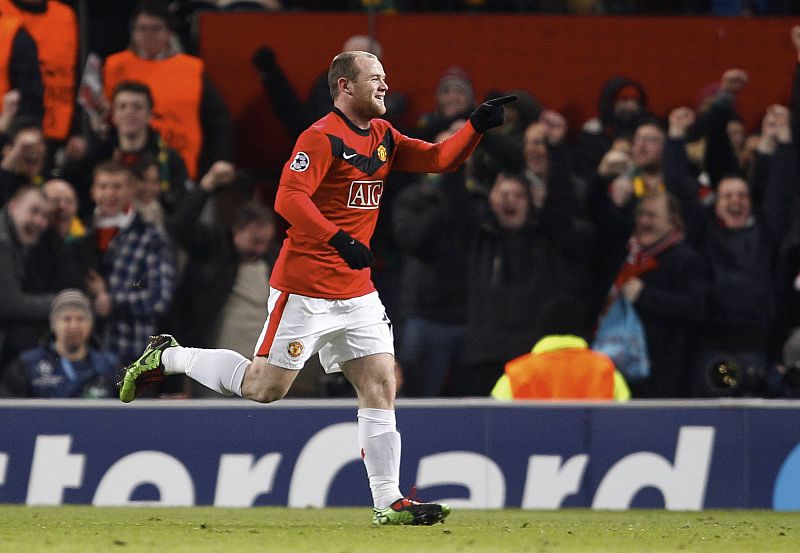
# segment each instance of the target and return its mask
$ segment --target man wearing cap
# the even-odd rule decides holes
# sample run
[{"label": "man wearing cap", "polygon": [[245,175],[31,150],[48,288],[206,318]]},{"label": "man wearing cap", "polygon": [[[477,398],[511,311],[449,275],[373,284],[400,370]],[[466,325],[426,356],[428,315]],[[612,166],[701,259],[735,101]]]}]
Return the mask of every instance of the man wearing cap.
[{"label": "man wearing cap", "polygon": [[88,296],[76,289],[66,289],[55,296],[50,311],[50,332],[44,337],[40,346],[23,351],[10,366],[3,378],[4,392],[12,396],[45,398],[56,397],[110,397],[114,392],[115,375],[120,366],[118,358],[112,353],[95,349],[90,343],[93,329],[93,316]]},{"label": "man wearing cap", "polygon": [[475,100],[474,89],[468,74],[458,67],[452,67],[444,73],[438,84],[436,94],[436,111],[422,115],[417,123],[416,136],[424,140],[433,140],[437,134],[448,129],[455,120],[461,119],[466,120],[475,107]]}]

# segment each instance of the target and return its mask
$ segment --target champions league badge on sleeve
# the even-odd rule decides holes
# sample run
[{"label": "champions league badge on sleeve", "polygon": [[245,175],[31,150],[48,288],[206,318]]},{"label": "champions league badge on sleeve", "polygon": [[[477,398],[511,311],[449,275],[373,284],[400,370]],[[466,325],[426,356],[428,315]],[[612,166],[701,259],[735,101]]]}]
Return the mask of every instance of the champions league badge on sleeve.
[{"label": "champions league badge on sleeve", "polygon": [[300,151],[296,155],[290,165],[290,169],[297,172],[302,172],[306,170],[309,166],[310,162],[309,156],[304,152]]}]

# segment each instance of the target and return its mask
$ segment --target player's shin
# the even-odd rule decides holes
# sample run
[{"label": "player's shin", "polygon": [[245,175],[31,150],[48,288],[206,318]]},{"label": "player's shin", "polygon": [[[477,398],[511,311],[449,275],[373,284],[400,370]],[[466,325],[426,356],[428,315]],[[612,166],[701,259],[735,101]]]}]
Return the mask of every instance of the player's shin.
[{"label": "player's shin", "polygon": [[384,509],[402,496],[399,489],[399,472],[401,452],[401,443],[400,434],[396,430],[395,415],[393,410],[373,409],[358,409],[358,432],[359,442],[371,489],[374,505],[378,509]]}]

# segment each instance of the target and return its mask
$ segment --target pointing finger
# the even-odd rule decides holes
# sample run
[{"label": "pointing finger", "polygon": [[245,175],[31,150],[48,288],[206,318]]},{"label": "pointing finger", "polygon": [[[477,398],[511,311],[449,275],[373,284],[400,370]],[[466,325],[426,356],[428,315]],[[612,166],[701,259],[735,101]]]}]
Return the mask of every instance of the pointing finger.
[{"label": "pointing finger", "polygon": [[517,95],[509,95],[500,97],[489,100],[485,103],[493,107],[502,106],[506,104],[517,100]]}]

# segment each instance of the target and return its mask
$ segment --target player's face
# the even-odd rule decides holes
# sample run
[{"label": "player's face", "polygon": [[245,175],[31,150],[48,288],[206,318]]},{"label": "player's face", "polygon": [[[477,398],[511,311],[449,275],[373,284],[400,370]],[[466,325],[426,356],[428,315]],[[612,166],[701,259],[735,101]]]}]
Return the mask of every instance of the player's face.
[{"label": "player's face", "polygon": [[388,87],[385,74],[381,63],[376,59],[365,57],[358,57],[355,61],[359,69],[359,74],[355,81],[350,83],[355,107],[361,115],[368,119],[384,115],[386,111],[384,100]]},{"label": "player's face", "polygon": [[132,193],[129,173],[124,172],[100,172],[95,176],[91,191],[92,198],[96,205],[99,215],[105,217],[113,216],[124,212],[130,203]]}]

